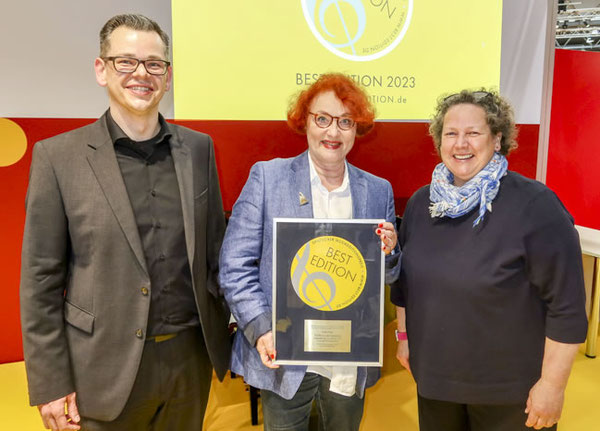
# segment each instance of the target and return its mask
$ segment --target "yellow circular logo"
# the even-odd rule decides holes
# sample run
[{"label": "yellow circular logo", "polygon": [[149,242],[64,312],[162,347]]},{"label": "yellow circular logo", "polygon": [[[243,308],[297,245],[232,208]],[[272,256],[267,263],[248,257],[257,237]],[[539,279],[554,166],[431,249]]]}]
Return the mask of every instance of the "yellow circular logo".
[{"label": "yellow circular logo", "polygon": [[312,32],[322,45],[337,56],[354,61],[371,61],[390,53],[400,43],[408,29],[412,15],[413,5],[413,0],[302,0],[303,13]]},{"label": "yellow circular logo", "polygon": [[342,238],[334,236],[322,236],[309,241],[300,248],[293,259],[290,272],[292,285],[299,298],[306,304],[315,309],[326,311],[335,311],[347,307],[360,297],[366,281],[366,268],[364,258],[356,247],[348,241]]},{"label": "yellow circular logo", "polygon": [[0,142],[3,142],[0,145],[0,167],[4,167],[12,165],[18,162],[24,155],[27,149],[27,138],[25,133],[19,125],[12,121],[5,118],[0,118]]}]

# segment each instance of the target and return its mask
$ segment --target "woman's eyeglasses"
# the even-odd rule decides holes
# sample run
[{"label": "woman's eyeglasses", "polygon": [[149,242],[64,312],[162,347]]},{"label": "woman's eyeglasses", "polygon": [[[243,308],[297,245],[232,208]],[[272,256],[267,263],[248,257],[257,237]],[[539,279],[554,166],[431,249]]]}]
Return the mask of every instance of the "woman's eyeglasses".
[{"label": "woman's eyeglasses", "polygon": [[[474,100],[475,103],[481,104],[485,107],[486,111],[491,112],[497,113],[500,109],[495,100],[493,94],[485,91],[476,91],[474,92],[469,92],[466,96],[471,96]],[[471,103],[470,99],[461,93],[456,93],[451,95],[450,95],[443,99],[443,102],[452,102],[456,99],[466,99],[463,103]]]},{"label": "woman's eyeglasses", "polygon": [[[487,97],[491,97],[493,100],[493,94],[485,91],[474,91],[476,92],[468,93],[476,100],[474,101],[479,102],[487,98]],[[461,93],[457,93],[450,95],[443,99],[443,101],[451,101],[459,96],[461,96]]]},{"label": "woman's eyeglasses", "polygon": [[342,130],[349,130],[353,128],[356,123],[352,118],[341,116],[343,117],[332,116],[328,114],[324,113],[317,113],[309,112],[309,114],[313,116],[315,124],[320,128],[326,128],[330,126],[335,118],[337,123],[337,127]]}]

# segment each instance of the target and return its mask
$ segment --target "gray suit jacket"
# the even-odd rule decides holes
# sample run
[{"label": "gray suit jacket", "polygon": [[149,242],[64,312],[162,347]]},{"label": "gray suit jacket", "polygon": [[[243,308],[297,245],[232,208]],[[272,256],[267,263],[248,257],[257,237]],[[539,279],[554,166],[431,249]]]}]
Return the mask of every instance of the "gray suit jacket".
[{"label": "gray suit jacket", "polygon": [[[143,350],[151,295],[142,294],[142,288],[152,288],[136,223],[106,124],[104,116],[95,123],[37,143],[34,148],[26,204],[26,219],[22,254],[21,293],[21,313],[24,351],[31,405],[36,405],[56,399],[76,390],[79,411],[84,416],[100,420],[112,420],[122,411],[135,379]],[[227,329],[229,313],[217,286],[218,256],[224,230],[223,210],[212,142],[210,136],[170,124],[172,154],[181,196],[186,242],[195,297],[204,336],[211,361],[219,377],[224,377],[231,353]]]},{"label": "gray suit jacket", "polygon": [[[272,289],[272,217],[313,218],[313,213],[308,156],[306,152],[296,157],[288,159],[276,159],[266,162],[259,162],[252,167],[249,177],[233,209],[221,251],[219,280],[228,303],[241,331],[237,333],[234,342],[231,367],[232,371],[244,376],[245,381],[255,387],[272,391],[287,399],[294,396],[305,374],[306,366],[282,366],[277,369],[269,369],[263,365],[254,346],[258,337],[271,329]],[[357,219],[382,218],[395,223],[395,215],[393,191],[389,182],[348,164],[350,189],[352,197],[353,217]],[[365,388],[375,383],[379,376],[379,368],[362,368],[358,371],[357,392],[361,397]],[[394,281],[400,272],[400,255],[399,250],[395,255],[386,257],[386,282]],[[300,191],[307,199],[309,203],[302,204],[299,199]]]}]

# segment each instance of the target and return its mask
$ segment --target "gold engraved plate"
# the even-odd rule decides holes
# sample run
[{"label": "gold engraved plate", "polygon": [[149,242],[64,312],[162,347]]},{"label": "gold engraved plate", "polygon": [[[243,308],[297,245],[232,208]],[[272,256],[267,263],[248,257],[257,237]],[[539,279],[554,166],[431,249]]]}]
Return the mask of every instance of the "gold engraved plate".
[{"label": "gold engraved plate", "polygon": [[351,321],[347,320],[304,320],[304,351],[311,352],[325,352],[348,353],[351,351]]}]

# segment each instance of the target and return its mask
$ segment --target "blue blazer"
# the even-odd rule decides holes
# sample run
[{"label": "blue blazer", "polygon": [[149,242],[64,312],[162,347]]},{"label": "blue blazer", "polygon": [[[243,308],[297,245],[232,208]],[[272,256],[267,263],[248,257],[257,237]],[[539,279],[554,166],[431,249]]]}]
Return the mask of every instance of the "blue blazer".
[{"label": "blue blazer", "polygon": [[[306,372],[306,366],[281,366],[277,369],[270,369],[264,366],[255,347],[256,340],[271,329],[272,291],[272,249],[273,229],[272,220],[276,217],[313,218],[308,151],[296,157],[259,162],[252,167],[247,181],[233,209],[221,251],[219,282],[239,328],[234,341],[231,364],[231,371],[243,376],[247,383],[257,388],[270,390],[287,399],[291,399],[295,394]],[[348,168],[354,219],[382,218],[395,223],[394,195],[389,182],[348,164]],[[379,379],[379,367],[359,367],[356,391],[362,398],[365,388],[374,384]],[[400,252],[386,257],[386,283],[397,279],[400,268]],[[309,202],[300,202],[299,193],[303,194]]]}]

